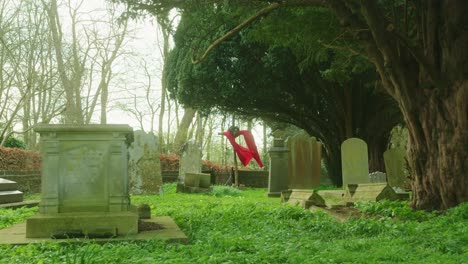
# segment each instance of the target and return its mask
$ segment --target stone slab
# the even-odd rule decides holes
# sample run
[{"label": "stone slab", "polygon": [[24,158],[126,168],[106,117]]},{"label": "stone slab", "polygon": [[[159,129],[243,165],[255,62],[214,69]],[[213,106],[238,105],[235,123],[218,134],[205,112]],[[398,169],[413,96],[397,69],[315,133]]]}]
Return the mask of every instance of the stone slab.
[{"label": "stone slab", "polygon": [[351,201],[350,200],[350,195],[348,191],[346,190],[320,190],[315,192],[311,199],[312,203],[316,206],[318,206],[330,208],[334,208],[343,206],[347,206]]},{"label": "stone slab", "polygon": [[349,184],[349,188],[352,197],[352,201],[377,201],[385,199],[390,200],[399,200],[398,196],[392,188],[388,184],[384,183],[373,183],[375,184],[369,183],[371,184],[359,184],[355,185]]},{"label": "stone slab", "polygon": [[39,213],[31,217],[26,220],[26,236],[29,238],[72,236],[81,236],[85,235],[99,237],[122,236],[120,235],[136,234],[138,231],[138,214],[135,212],[87,212],[75,213],[43,214]]},{"label": "stone slab", "polygon": [[292,189],[291,195],[290,196],[287,202],[292,205],[296,205],[305,208],[307,208],[310,203],[309,203],[314,193],[314,190],[304,189]]},{"label": "stone slab", "polygon": [[31,200],[29,201],[25,201],[12,203],[0,204],[0,208],[15,209],[23,207],[31,207],[38,206],[39,204],[39,200]]},{"label": "stone slab", "polygon": [[15,191],[0,191],[0,204],[10,203],[14,203],[23,201],[23,193],[17,190],[13,190]]},{"label": "stone slab", "polygon": [[4,191],[17,190],[17,184],[16,182],[1,178],[0,179],[0,191]]},{"label": "stone slab", "polygon": [[46,242],[55,243],[83,243],[90,242],[101,243],[125,241],[141,241],[157,239],[172,243],[188,243],[188,238],[173,220],[171,217],[165,216],[161,216],[159,217],[155,217],[143,221],[148,222],[153,222],[158,224],[163,227],[163,229],[139,232],[138,234],[117,237],[109,238],[100,238],[90,239],[86,238],[74,239],[64,239],[42,238],[26,238],[26,221],[4,229],[0,229],[0,244],[21,245],[33,243],[42,243]]}]

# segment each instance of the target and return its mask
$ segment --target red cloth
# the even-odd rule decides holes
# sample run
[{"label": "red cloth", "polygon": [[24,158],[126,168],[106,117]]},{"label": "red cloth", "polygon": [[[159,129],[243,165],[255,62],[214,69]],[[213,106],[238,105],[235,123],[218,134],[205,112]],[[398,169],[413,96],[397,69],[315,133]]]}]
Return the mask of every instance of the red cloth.
[{"label": "red cloth", "polygon": [[244,166],[248,166],[247,165],[253,157],[261,168],[264,166],[260,158],[252,133],[248,130],[239,130],[238,135],[243,135],[246,143],[247,144],[247,148],[240,145],[235,141],[235,137],[234,137],[229,130],[222,133],[227,137],[234,149],[237,155]]}]

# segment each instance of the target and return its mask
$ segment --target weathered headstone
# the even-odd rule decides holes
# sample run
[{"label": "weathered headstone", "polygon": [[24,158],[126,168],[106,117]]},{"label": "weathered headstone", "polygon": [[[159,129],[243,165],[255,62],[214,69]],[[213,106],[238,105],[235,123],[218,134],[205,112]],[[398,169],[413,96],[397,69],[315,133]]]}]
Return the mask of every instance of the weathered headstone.
[{"label": "weathered headstone", "polygon": [[269,169],[268,190],[268,197],[280,197],[282,191],[288,189],[288,168],[289,164],[288,155],[289,150],[284,146],[284,140],[279,138],[275,138],[273,143],[273,147],[269,151],[270,165]]},{"label": "weathered headstone", "polygon": [[[192,140],[189,140],[183,145],[180,153],[179,168],[179,172],[177,188],[177,192],[202,192],[209,191],[209,189],[201,188],[199,187],[200,181],[200,176],[197,174],[201,174],[202,161],[201,157],[202,157],[200,146]],[[186,180],[187,174],[190,173],[190,179]]]},{"label": "weathered headstone", "polygon": [[39,213],[26,220],[26,237],[31,238],[49,237],[88,236],[94,236],[98,237],[134,234],[138,232],[138,215],[135,208],[131,206],[128,188],[127,159],[127,144],[133,129],[127,125],[90,125],[80,126],[58,125],[46,125],[36,127],[35,131],[41,134],[40,140],[42,157],[42,186],[41,201],[39,205]]},{"label": "weathered headstone", "polygon": [[130,192],[134,194],[154,194],[159,193],[162,185],[162,178],[158,142],[157,137],[152,133],[146,133],[140,130],[134,132],[134,141],[129,148],[129,170]]},{"label": "weathered headstone", "polygon": [[406,176],[404,171],[405,161],[405,151],[400,148],[393,148],[395,149],[390,149],[384,152],[384,159],[388,180],[388,184],[392,187],[398,187],[404,190],[405,188]]},{"label": "weathered headstone", "polygon": [[180,155],[179,168],[179,183],[184,184],[185,180],[185,173],[201,173],[202,162],[201,155],[201,150],[199,145],[192,140],[190,140],[183,145],[182,150]]},{"label": "weathered headstone", "polygon": [[387,182],[387,178],[386,173],[380,172],[381,171],[377,171],[369,174],[370,182],[373,183],[385,183]]},{"label": "weathered headstone", "polygon": [[304,131],[303,131],[293,136],[288,138],[287,143],[289,150],[289,188],[294,189],[308,189],[320,186],[320,174],[321,170],[314,169],[314,165],[318,164],[319,160],[314,163],[314,159],[321,160],[321,157],[314,157],[314,151],[317,156],[322,151],[314,150],[314,148],[319,148],[315,138],[311,137]]},{"label": "weathered headstone", "polygon": [[342,167],[343,187],[347,188],[348,184],[370,183],[368,167],[368,153],[367,144],[362,140],[358,138],[351,138],[344,141],[341,146]]}]

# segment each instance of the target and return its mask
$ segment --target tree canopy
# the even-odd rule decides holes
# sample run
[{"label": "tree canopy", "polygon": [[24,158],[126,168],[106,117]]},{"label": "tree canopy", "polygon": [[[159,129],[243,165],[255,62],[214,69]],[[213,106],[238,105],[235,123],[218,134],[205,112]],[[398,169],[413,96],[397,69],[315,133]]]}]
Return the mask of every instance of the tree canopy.
[{"label": "tree canopy", "polygon": [[[373,64],[377,72],[384,91],[396,101],[409,131],[410,146],[408,154],[413,180],[413,204],[415,208],[434,209],[446,209],[468,200],[467,182],[468,150],[468,111],[466,102],[468,98],[468,70],[464,66],[468,58],[466,46],[468,42],[468,18],[465,14],[468,10],[468,2],[462,0],[444,1],[430,1],[318,0],[297,0],[277,2],[259,1],[196,1],[199,5],[193,5],[194,1],[148,1],[129,0],[130,10],[146,9],[156,14],[160,9],[179,8],[183,15],[199,11],[201,7],[216,11],[228,6],[225,17],[217,20],[208,15],[199,18],[213,24],[216,29],[208,34],[200,28],[193,28],[195,35],[200,36],[199,45],[192,45],[195,63],[206,60],[230,40],[253,31],[256,26],[268,28],[273,32],[278,28],[278,34],[253,34],[275,40],[288,47],[300,62],[299,73],[304,73],[321,53],[314,52],[312,40],[314,36],[306,31],[323,22],[317,9],[324,8],[332,12],[341,26],[341,33],[334,39],[324,38],[319,40],[338,54],[350,55],[361,54]],[[274,15],[279,16],[292,11],[297,13],[297,18],[268,20]],[[347,65],[341,69],[348,69],[356,60],[343,60],[332,58],[336,65]],[[305,32],[295,39],[289,37],[292,28]],[[347,73],[339,68],[330,67],[329,73]],[[332,27],[322,27],[322,34],[333,33]],[[237,18],[239,23],[224,21],[227,17]],[[318,66],[321,76],[328,71]],[[255,11],[241,13],[242,8]]]}]

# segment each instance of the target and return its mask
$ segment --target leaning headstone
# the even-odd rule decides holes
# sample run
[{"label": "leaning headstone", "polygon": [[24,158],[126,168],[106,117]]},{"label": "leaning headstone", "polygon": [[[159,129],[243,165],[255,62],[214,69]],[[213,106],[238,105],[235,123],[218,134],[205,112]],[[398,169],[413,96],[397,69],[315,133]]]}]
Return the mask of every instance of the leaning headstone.
[{"label": "leaning headstone", "polygon": [[289,164],[288,155],[289,150],[284,145],[284,140],[279,138],[275,138],[273,142],[273,147],[269,151],[270,165],[269,169],[268,190],[268,197],[281,197],[281,192],[288,189],[288,168]]},{"label": "leaning headstone", "polygon": [[347,188],[348,184],[353,184],[370,183],[368,167],[368,153],[367,144],[362,140],[358,138],[351,138],[344,141],[341,146],[342,167],[343,187]]},{"label": "leaning headstone", "polygon": [[[311,189],[320,185],[320,175],[314,175],[314,171],[313,167],[314,163],[313,148],[317,147],[315,138],[311,138],[305,131],[303,131],[293,136],[288,138],[287,143],[290,152],[289,153],[289,189]],[[319,151],[315,151],[317,155]],[[316,158],[320,160],[320,157]]]},{"label": "leaning headstone", "polygon": [[385,183],[387,182],[387,178],[386,173],[381,172],[377,171],[369,174],[369,176],[371,183]]},{"label": "leaning headstone", "polygon": [[404,190],[405,188],[406,176],[404,171],[405,161],[405,153],[403,149],[399,148],[393,148],[395,149],[390,149],[384,152],[384,159],[388,180],[389,185],[392,187],[398,187]]},{"label": "leaning headstone", "polygon": [[138,215],[135,208],[130,203],[128,185],[127,162],[127,145],[133,131],[128,125],[89,125],[81,126],[59,125],[43,125],[35,128],[36,132],[40,133],[40,139],[42,159],[42,184],[41,201],[39,205],[39,213],[26,220],[26,238],[86,236],[90,237],[105,237],[122,236],[138,233]]},{"label": "leaning headstone", "polygon": [[129,148],[129,169],[130,191],[133,194],[157,194],[160,192],[162,184],[162,178],[157,137],[152,133],[146,133],[140,130],[134,132],[134,141]]}]

